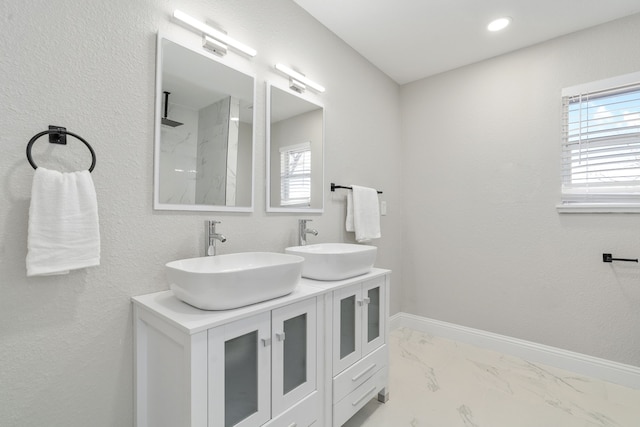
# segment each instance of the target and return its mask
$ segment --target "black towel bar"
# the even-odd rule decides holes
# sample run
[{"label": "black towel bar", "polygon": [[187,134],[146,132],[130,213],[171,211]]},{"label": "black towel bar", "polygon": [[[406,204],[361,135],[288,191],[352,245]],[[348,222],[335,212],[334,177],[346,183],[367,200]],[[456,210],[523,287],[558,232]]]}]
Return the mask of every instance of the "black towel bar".
[{"label": "black towel bar", "polygon": [[[346,186],[338,185],[334,183],[331,183],[331,192],[335,192],[335,189],[347,189],[352,190],[352,187]],[[383,192],[377,190],[378,195],[379,194],[383,194]]]},{"label": "black towel bar", "polygon": [[57,144],[66,145],[66,135],[72,136],[84,143],[91,153],[92,157],[92,162],[88,172],[92,172],[96,163],[96,153],[88,142],[78,135],[67,130],[63,127],[53,126],[49,126],[49,129],[34,135],[28,143],[26,149],[27,158],[31,166],[37,170],[37,166],[33,160],[31,153],[32,146],[37,139],[45,135],[50,135],[49,142]]},{"label": "black towel bar", "polygon": [[603,262],[608,263],[610,263],[614,261],[619,261],[634,262],[638,263],[638,259],[617,258],[612,258],[612,254],[604,253],[603,256]]}]

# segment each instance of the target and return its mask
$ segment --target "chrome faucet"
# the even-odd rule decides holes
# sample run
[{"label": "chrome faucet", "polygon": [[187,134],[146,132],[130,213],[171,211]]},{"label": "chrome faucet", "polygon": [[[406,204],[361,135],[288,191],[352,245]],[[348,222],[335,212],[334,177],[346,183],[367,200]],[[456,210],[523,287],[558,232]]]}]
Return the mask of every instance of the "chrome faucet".
[{"label": "chrome faucet", "polygon": [[216,224],[222,223],[221,221],[211,220],[207,220],[205,223],[205,233],[206,237],[205,242],[205,256],[216,256],[216,240],[218,240],[222,243],[226,242],[226,238],[223,234],[216,233]]},{"label": "chrome faucet", "polygon": [[299,231],[298,240],[299,246],[303,246],[307,244],[306,237],[307,234],[312,234],[316,237],[318,235],[318,231],[314,229],[308,229],[307,226],[307,222],[313,221],[309,219],[300,219],[299,222]]}]

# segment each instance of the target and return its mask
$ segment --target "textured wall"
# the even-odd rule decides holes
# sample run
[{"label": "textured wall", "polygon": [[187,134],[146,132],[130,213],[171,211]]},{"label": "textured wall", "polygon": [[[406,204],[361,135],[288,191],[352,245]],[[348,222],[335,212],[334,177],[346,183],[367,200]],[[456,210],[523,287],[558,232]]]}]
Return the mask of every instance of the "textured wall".
[{"label": "textured wall", "polygon": [[[390,214],[382,219],[383,237],[379,242],[379,266],[395,269],[391,306],[394,312],[400,307],[400,217],[399,88],[289,0],[176,0],[68,0],[63,2],[10,0],[0,2],[0,206],[0,424],[4,427],[56,426],[73,427],[120,427],[133,425],[133,358],[130,296],[167,289],[162,265],[171,260],[202,254],[204,219],[222,219],[220,230],[229,240],[220,246],[220,253],[254,250],[280,251],[295,242],[298,215],[265,214],[264,152],[265,136],[265,80],[284,78],[272,71],[276,62],[291,63],[328,88],[322,99],[326,108],[326,187],[331,180],[344,184],[358,183],[384,189]],[[177,7],[200,18],[219,22],[231,35],[259,50],[258,56],[250,61],[230,52],[225,61],[248,64],[257,74],[255,212],[251,214],[213,214],[152,211],[154,101],[156,33],[159,29],[175,37],[199,37],[169,21],[170,12]],[[62,125],[86,138],[94,146],[99,160],[92,176],[97,189],[102,239],[102,265],[65,276],[27,279],[25,269],[27,218],[33,172],[24,157],[27,140],[50,124]],[[313,241],[350,240],[344,231],[344,192],[326,192],[324,215],[311,215],[320,234]],[[39,166],[71,170],[88,167],[87,152],[73,140],[68,147],[49,147],[44,138],[33,148]]]},{"label": "textured wall", "polygon": [[640,214],[558,214],[555,207],[559,200],[560,172],[561,88],[640,70],[640,14],[630,17],[401,87],[401,107],[403,126],[403,167],[405,222],[412,226],[404,229],[404,254],[411,254],[403,265],[405,289],[404,310],[420,315],[640,366],[640,271],[637,265],[601,263],[603,251],[623,257],[640,257]]}]

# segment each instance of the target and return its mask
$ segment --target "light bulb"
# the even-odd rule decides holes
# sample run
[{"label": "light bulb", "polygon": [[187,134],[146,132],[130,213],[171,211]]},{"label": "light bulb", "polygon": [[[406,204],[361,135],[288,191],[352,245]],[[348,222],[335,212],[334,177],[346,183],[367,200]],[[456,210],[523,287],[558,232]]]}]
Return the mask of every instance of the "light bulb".
[{"label": "light bulb", "polygon": [[511,22],[511,18],[507,17],[503,17],[495,20],[490,23],[487,27],[488,30],[494,32],[502,30],[508,26],[509,26]]}]

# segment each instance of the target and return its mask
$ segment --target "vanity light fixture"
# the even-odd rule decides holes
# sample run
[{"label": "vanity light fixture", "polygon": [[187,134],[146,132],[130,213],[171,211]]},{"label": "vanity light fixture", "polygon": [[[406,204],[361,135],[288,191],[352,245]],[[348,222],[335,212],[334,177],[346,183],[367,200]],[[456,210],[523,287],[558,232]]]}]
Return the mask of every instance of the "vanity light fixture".
[{"label": "vanity light fixture", "polygon": [[502,17],[492,21],[488,24],[487,29],[492,32],[496,32],[504,29],[508,26],[509,26],[512,20],[510,17]]},{"label": "vanity light fixture", "polygon": [[319,84],[309,79],[302,74],[282,64],[279,63],[274,66],[277,70],[287,75],[290,79],[290,88],[297,91],[297,92],[301,92],[305,90],[307,86],[321,93],[325,92],[325,88]]},{"label": "vanity light fixture", "polygon": [[212,50],[219,54],[225,54],[227,46],[252,57],[256,56],[257,52],[256,50],[230,37],[224,33],[190,16],[179,10],[175,10],[173,13],[173,18],[202,33],[205,37],[203,44],[205,48]]},{"label": "vanity light fixture", "polygon": [[227,53],[227,45],[223,44],[212,38],[207,35],[203,35],[203,48],[204,48],[218,55],[222,56]]}]

